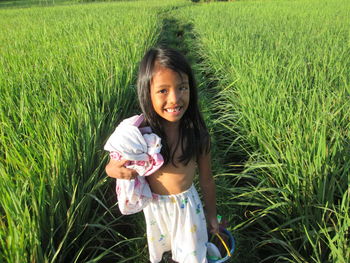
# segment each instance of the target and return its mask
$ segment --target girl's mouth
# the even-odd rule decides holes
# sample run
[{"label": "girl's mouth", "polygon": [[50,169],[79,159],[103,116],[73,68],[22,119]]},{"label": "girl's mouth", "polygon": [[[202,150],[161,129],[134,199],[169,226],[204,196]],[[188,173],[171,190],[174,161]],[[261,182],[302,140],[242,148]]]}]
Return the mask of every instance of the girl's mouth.
[{"label": "girl's mouth", "polygon": [[181,111],[182,107],[180,105],[179,107],[171,108],[169,108],[165,109],[166,112],[171,113],[176,113]]}]

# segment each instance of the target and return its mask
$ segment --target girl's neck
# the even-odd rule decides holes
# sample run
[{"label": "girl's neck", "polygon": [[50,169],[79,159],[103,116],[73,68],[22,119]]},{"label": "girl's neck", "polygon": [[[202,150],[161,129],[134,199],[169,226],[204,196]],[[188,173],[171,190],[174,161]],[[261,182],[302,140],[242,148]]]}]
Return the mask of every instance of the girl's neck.
[{"label": "girl's neck", "polygon": [[172,122],[164,121],[163,125],[165,133],[168,138],[172,137],[177,136],[179,131],[179,127],[180,123],[178,122]]},{"label": "girl's neck", "polygon": [[179,122],[174,123],[165,121],[163,125],[165,134],[168,146],[171,152],[175,151],[176,145],[178,145],[179,139]]}]

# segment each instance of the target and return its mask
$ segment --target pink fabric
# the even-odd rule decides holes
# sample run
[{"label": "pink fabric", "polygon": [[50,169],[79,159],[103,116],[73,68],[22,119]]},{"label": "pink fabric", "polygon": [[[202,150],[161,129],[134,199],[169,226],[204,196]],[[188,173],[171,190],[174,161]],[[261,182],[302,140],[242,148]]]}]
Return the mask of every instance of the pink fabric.
[{"label": "pink fabric", "polygon": [[[152,193],[145,177],[152,174],[156,171],[163,165],[164,161],[162,156],[159,152],[161,146],[159,137],[152,133],[151,127],[143,127],[138,129],[143,136],[133,133],[136,136],[140,136],[144,138],[144,144],[147,144],[147,152],[142,152],[144,160],[131,160],[125,163],[124,167],[135,169],[139,174],[135,179],[131,180],[116,179],[116,191],[118,199],[118,205],[121,213],[126,215],[136,213],[140,211],[149,204],[149,203],[153,198]],[[119,132],[115,133],[113,139],[106,141],[105,149],[110,151],[110,159],[119,160],[123,159],[122,151],[124,147],[128,148],[131,144],[124,144],[120,152],[111,150],[119,144],[121,136],[120,137],[120,129]],[[137,115],[123,121],[120,125],[129,125],[138,127],[144,119],[143,115]],[[126,131],[129,135],[128,129],[122,129],[123,136]],[[133,149],[134,145],[130,148]]]},{"label": "pink fabric", "polygon": [[[158,154],[149,155],[149,159],[147,163],[147,161],[127,161],[124,166],[127,168],[129,168],[133,169],[135,165],[136,166],[149,166],[145,174],[144,172],[143,176],[147,176],[152,174],[160,168],[164,162],[164,160],[161,154],[157,153]],[[123,159],[121,154],[118,152],[110,152],[110,158],[118,161]]]}]

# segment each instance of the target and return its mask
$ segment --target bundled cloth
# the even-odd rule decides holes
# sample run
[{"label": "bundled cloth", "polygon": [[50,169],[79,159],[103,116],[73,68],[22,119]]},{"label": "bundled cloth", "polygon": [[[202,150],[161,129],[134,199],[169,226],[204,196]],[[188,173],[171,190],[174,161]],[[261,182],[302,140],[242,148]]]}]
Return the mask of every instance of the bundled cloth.
[{"label": "bundled cloth", "polygon": [[123,159],[129,161],[125,163],[125,167],[136,170],[138,176],[134,179],[129,180],[123,179],[116,179],[116,189],[118,200],[118,205],[122,214],[132,214],[141,211],[152,199],[152,193],[145,177],[152,174],[160,168],[164,162],[162,155],[160,154],[161,146],[161,138],[157,135],[153,133],[150,127],[144,127],[138,128],[144,119],[143,115],[141,114],[126,119],[121,122],[107,141],[104,147],[105,150],[110,152],[111,159],[119,160]]}]

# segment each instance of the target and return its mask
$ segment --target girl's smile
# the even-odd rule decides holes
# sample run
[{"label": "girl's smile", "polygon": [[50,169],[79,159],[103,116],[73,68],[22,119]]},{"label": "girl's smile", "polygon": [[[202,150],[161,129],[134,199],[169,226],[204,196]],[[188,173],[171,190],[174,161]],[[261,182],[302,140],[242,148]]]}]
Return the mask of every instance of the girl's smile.
[{"label": "girl's smile", "polygon": [[158,66],[153,77],[151,81],[151,99],[153,107],[157,114],[167,121],[172,122],[178,122],[182,117],[186,111],[188,107],[189,103],[189,89],[188,76],[185,74],[176,72],[168,68]]}]

